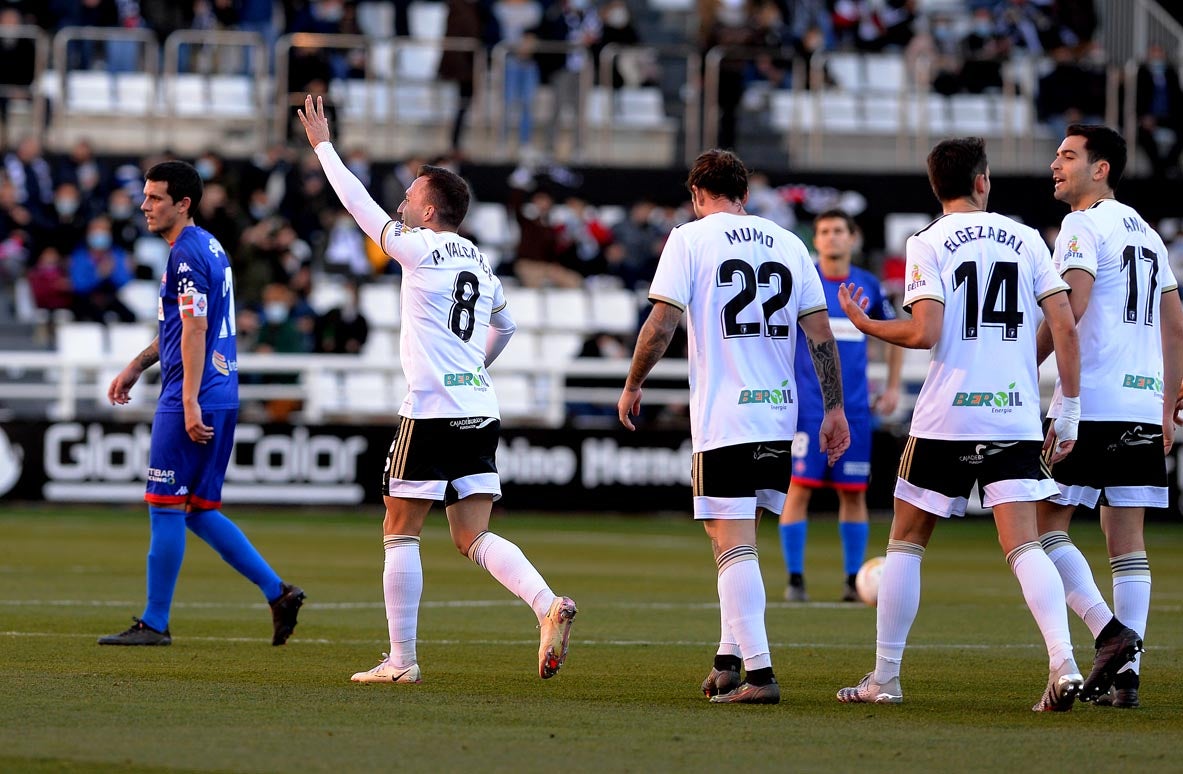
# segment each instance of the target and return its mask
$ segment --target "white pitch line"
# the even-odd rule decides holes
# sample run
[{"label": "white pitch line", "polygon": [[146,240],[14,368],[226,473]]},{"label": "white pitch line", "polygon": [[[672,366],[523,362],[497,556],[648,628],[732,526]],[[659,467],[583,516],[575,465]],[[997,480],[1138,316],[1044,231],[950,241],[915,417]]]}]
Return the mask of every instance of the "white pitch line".
[{"label": "white pitch line", "polygon": [[[647,640],[577,639],[579,647],[688,647],[715,648],[718,642],[683,640]],[[974,643],[917,643],[908,645],[908,650],[939,651],[978,650],[982,651],[1043,649],[1044,645],[1037,643],[1016,643],[996,644]],[[417,644],[431,646],[475,645],[505,647],[532,646],[537,645],[537,639],[419,639]],[[820,648],[854,650],[873,650],[873,642],[857,643],[829,642],[771,642],[770,647],[784,649],[815,649]],[[387,643],[377,640],[302,638],[295,634],[290,642],[309,645],[362,646],[382,647]],[[29,638],[95,639],[95,633],[76,633],[9,631],[0,631],[0,637]],[[185,635],[178,639],[184,642],[241,643],[270,643],[270,638],[194,636]],[[1174,651],[1174,646],[1147,646],[1150,651]]]}]

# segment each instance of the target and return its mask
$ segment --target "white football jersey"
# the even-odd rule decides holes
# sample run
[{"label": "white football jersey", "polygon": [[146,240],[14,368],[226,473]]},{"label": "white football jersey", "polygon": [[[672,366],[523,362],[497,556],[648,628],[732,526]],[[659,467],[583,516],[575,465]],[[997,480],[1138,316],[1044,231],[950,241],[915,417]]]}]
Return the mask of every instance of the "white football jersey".
[{"label": "white football jersey", "polygon": [[[1071,269],[1085,270],[1095,278],[1087,308],[1077,324],[1081,353],[1081,420],[1149,422],[1157,426],[1162,421],[1163,399],[1163,359],[1159,312],[1163,293],[1178,289],[1163,242],[1134,209],[1113,199],[1102,199],[1086,209],[1069,213],[1064,219],[1055,246],[1054,263],[1061,275]],[[1061,395],[1058,381],[1049,415],[1058,417]]]},{"label": "white football jersey", "polygon": [[382,231],[381,247],[402,266],[400,355],[409,390],[398,413],[409,418],[500,417],[492,381],[484,366],[490,315],[507,305],[500,280],[492,272],[485,256],[467,239],[451,232],[437,232],[427,229],[404,229],[402,222],[390,221]]},{"label": "white football jersey", "polygon": [[1002,215],[984,212],[946,214],[907,240],[904,309],[909,311],[918,300],[931,299],[944,304],[942,329],[923,385],[917,398],[910,433],[915,437],[948,440],[1042,440],[1035,334],[1039,318],[1039,302],[1050,294],[1067,290],[1067,284],[1055,273],[1046,244],[1036,231]]},{"label": "white football jersey", "polygon": [[823,288],[806,248],[797,237],[769,220],[756,216],[716,213],[674,229],[664,249],[650,289],[650,299],[670,303],[685,311],[688,319],[692,445],[695,452],[744,443],[792,439],[796,431],[798,398],[794,375],[794,357],[798,318],[827,309]]}]

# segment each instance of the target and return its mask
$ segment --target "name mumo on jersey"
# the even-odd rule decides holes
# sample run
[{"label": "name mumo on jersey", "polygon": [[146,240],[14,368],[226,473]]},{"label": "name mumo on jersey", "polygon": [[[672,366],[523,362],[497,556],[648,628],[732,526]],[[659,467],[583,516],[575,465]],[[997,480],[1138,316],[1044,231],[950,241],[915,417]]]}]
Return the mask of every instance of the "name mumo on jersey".
[{"label": "name mumo on jersey", "polygon": [[1009,233],[1004,229],[996,229],[992,226],[976,225],[954,231],[951,235],[943,244],[944,248],[950,253],[954,253],[963,245],[976,240],[987,239],[1009,248],[1018,253],[1022,251],[1023,243],[1014,233]]},{"label": "name mumo on jersey", "polygon": [[774,240],[771,234],[767,234],[753,228],[747,227],[733,229],[724,233],[729,244],[734,244],[742,242],[754,242],[762,244],[768,248],[774,247]]}]

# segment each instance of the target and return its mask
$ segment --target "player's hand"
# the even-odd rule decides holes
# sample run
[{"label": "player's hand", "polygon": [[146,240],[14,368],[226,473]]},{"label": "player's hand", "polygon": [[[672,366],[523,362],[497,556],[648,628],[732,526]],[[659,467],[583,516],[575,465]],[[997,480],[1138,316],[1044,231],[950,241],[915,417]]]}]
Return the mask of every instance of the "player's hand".
[{"label": "player's hand", "polygon": [[214,437],[213,427],[204,425],[200,405],[195,402],[185,406],[185,425],[186,431],[192,441],[199,444],[204,444]]},{"label": "player's hand", "polygon": [[1176,425],[1183,425],[1183,386],[1182,384],[1176,399],[1173,418]]},{"label": "player's hand", "polygon": [[297,114],[306,132],[308,140],[313,148],[323,142],[331,142],[331,135],[327,118],[324,112],[323,97],[319,96],[314,99],[311,94],[306,96],[304,110],[297,110]]},{"label": "player's hand", "polygon": [[863,330],[863,323],[869,319],[865,310],[869,307],[870,299],[866,297],[862,288],[857,286],[853,283],[840,283],[838,291],[838,297],[841,308],[858,330]]},{"label": "player's hand", "polygon": [[1173,447],[1175,436],[1175,415],[1163,421],[1164,455],[1168,455]]},{"label": "player's hand", "polygon": [[636,428],[630,418],[630,414],[633,416],[638,416],[640,412],[642,397],[642,388],[628,388],[626,385],[618,402],[618,417],[622,425],[627,429],[634,432]]},{"label": "player's hand", "polygon": [[893,415],[898,407],[900,399],[900,391],[898,387],[887,387],[876,399],[874,405],[874,411],[881,416],[886,417]]},{"label": "player's hand", "polygon": [[829,466],[833,466],[850,446],[850,433],[848,423],[843,410],[839,407],[826,412],[819,431],[819,449],[827,454]]},{"label": "player's hand", "polygon": [[112,405],[126,405],[130,400],[130,390],[137,382],[142,372],[136,364],[130,364],[114,377],[108,388],[107,397]]}]

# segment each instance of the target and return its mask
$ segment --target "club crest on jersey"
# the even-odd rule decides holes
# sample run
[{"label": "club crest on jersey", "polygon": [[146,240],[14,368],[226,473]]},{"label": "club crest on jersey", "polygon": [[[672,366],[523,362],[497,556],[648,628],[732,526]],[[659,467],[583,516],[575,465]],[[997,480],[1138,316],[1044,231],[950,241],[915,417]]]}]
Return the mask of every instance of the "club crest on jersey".
[{"label": "club crest on jersey", "polygon": [[788,404],[794,403],[792,391],[788,386],[791,382],[785,379],[777,389],[742,389],[738,395],[737,405],[743,405],[758,404],[769,405],[776,410],[785,410]]},{"label": "club crest on jersey", "polygon": [[1011,413],[1015,407],[1021,407],[1025,405],[1022,401],[1020,392],[1015,390],[1016,382],[1011,382],[1005,391],[979,392],[973,391],[956,393],[952,402],[952,406],[963,407],[990,408],[991,413]]},{"label": "club crest on jersey", "polygon": [[1079,244],[1079,240],[1077,235],[1073,235],[1067,244],[1064,255],[1064,259],[1078,259],[1083,257],[1083,253],[1080,251]]},{"label": "club crest on jersey", "polygon": [[206,317],[208,313],[208,302],[206,294],[197,292],[192,290],[179,296],[178,301],[178,308],[181,316],[189,318]]},{"label": "club crest on jersey", "polygon": [[918,264],[913,264],[911,268],[911,281],[906,288],[908,291],[912,291],[918,288],[926,286],[926,282],[923,277],[922,273]]}]

